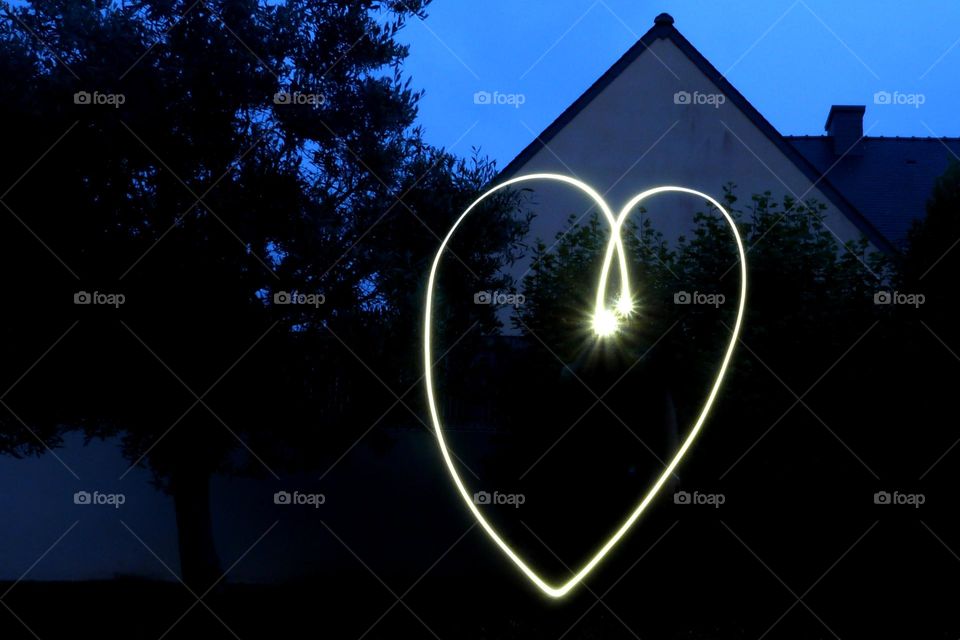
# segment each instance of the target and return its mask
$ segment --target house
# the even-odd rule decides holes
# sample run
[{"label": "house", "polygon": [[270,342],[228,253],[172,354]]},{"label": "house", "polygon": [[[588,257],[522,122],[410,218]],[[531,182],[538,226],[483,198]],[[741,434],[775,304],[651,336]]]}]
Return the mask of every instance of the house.
[{"label": "house", "polygon": [[[544,172],[563,173],[584,180],[602,194],[615,211],[641,190],[662,185],[680,185],[718,196],[724,183],[735,182],[740,199],[769,190],[779,199],[788,194],[804,200],[813,199],[827,205],[825,224],[840,243],[866,237],[873,248],[894,255],[903,245],[912,220],[922,217],[935,180],[946,170],[951,159],[960,156],[960,139],[863,137],[864,106],[832,106],[826,119],[826,136],[782,136],[675,27],[673,17],[661,13],[649,31],[503,170],[501,180],[526,174]],[[566,228],[568,215],[582,216],[590,204],[568,187],[546,184],[536,185],[531,236],[551,244],[556,234]],[[646,206],[654,225],[671,239],[691,229],[693,214],[704,206],[697,198],[670,194]],[[511,274],[519,280],[528,270],[529,262],[515,264]]]}]

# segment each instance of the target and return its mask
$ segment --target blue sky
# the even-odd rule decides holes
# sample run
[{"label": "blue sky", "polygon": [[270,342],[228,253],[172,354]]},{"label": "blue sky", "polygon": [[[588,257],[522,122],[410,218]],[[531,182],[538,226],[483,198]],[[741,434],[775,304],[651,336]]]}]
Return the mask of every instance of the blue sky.
[{"label": "blue sky", "polygon": [[[427,21],[412,21],[401,38],[412,46],[406,67],[416,86],[427,91],[420,108],[429,141],[466,156],[474,145],[504,166],[648,30],[659,12],[671,13],[678,28],[780,132],[789,135],[820,135],[831,104],[867,104],[864,129],[877,136],[960,136],[960,3],[945,1],[835,0],[667,0],[655,3],[632,0],[485,0],[481,2],[434,0]],[[874,106],[874,94],[879,91],[922,94],[923,106]],[[523,106],[473,104],[475,91],[523,94]]]}]

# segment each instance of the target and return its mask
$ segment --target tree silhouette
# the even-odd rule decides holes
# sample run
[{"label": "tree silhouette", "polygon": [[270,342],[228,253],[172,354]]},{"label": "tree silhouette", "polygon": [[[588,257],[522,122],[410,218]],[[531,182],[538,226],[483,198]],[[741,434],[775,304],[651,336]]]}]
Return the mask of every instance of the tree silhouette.
[{"label": "tree silhouette", "polygon": [[[119,435],[129,461],[150,467],[157,485],[173,494],[184,580],[200,592],[221,577],[211,529],[209,482],[215,472],[272,474],[312,460],[354,437],[395,401],[393,391],[371,383],[367,365],[400,339],[410,343],[412,328],[401,321],[413,313],[426,263],[444,228],[494,171],[484,159],[466,163],[424,143],[414,123],[419,96],[400,72],[407,50],[395,38],[407,19],[422,12],[426,2],[147,0],[139,2],[38,0],[19,6],[4,5],[0,31],[0,67],[5,77],[0,106],[10,129],[3,164],[2,266],[21,305],[2,322],[7,414],[0,425],[0,451],[24,456],[56,445],[63,430],[82,428],[89,438]],[[507,229],[461,257],[473,277],[493,278],[521,227]],[[379,375],[390,388],[415,379],[418,360],[386,359]],[[494,325],[492,311],[463,304],[450,323]],[[510,219],[514,210],[504,205],[499,214]]]},{"label": "tree silhouette", "polygon": [[956,319],[960,310],[960,302],[957,298],[955,280],[960,267],[960,256],[956,253],[954,245],[960,234],[960,162],[954,161],[936,183],[927,204],[927,216],[921,221],[916,221],[909,235],[909,242],[904,257],[901,279],[899,283],[905,292],[923,293],[927,296],[922,310],[928,321],[952,335],[956,335]]},{"label": "tree silhouette", "polygon": [[[597,215],[562,232],[550,252],[541,241],[536,247],[533,266],[523,285],[528,302],[518,310],[517,326],[535,345],[542,344],[540,365],[554,377],[519,374],[524,379],[541,379],[553,418],[526,417],[527,424],[570,424],[563,416],[578,415],[594,400],[576,397],[580,384],[563,371],[565,366],[601,394],[613,383],[617,391],[605,400],[622,420],[631,425],[649,424],[652,415],[662,417],[660,432],[676,428],[683,435],[694,422],[728,343],[739,293],[738,255],[727,223],[708,203],[696,216],[690,234],[671,243],[665,240],[647,215],[623,232],[637,308],[614,340],[598,342],[591,334],[590,323],[596,280],[610,231]],[[710,455],[696,463],[697,475],[712,482],[785,411],[783,383],[804,390],[881,315],[872,298],[891,276],[891,262],[861,240],[840,246],[824,222],[826,206],[815,201],[799,202],[788,196],[779,202],[768,193],[754,194],[743,206],[729,183],[720,198],[736,220],[748,253],[748,300],[744,328],[720,399],[706,435],[725,434],[710,443]],[[863,407],[849,401],[848,396],[868,392],[881,355],[874,353],[852,363],[844,383],[818,393],[818,412],[840,416],[827,422],[853,424]],[[792,442],[799,432],[787,428],[769,439],[787,443],[797,455],[779,466],[816,459],[822,454],[808,441]],[[595,474],[608,473],[618,452],[597,455]],[[666,461],[676,447],[675,437],[653,445]],[[723,296],[715,306],[689,300],[694,294]]]}]

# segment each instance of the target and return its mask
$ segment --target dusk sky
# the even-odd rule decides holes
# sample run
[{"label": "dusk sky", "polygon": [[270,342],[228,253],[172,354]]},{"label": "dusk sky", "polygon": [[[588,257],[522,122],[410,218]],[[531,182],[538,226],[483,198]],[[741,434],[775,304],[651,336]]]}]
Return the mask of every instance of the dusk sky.
[{"label": "dusk sky", "polygon": [[[656,3],[625,0],[555,0],[546,13],[540,3],[489,0],[482,3],[434,2],[426,22],[412,21],[403,38],[412,45],[406,68],[415,86],[427,91],[421,105],[421,119],[430,141],[466,156],[474,145],[504,166],[583,92],[653,25],[654,16],[666,11],[676,19],[675,27],[784,135],[821,135],[831,104],[867,104],[864,127],[870,136],[960,136],[956,121],[956,84],[960,75],[960,4],[929,0],[909,3],[889,1],[778,0],[767,2],[733,0],[725,2],[664,0]],[[522,106],[473,104],[476,91],[522,94]],[[873,104],[877,91],[915,95],[922,106]]]}]

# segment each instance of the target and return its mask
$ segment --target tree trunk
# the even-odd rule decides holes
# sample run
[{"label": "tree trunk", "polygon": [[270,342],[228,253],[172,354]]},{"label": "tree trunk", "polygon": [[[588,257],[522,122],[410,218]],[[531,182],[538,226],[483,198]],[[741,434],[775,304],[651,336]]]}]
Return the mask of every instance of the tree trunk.
[{"label": "tree trunk", "polygon": [[[676,413],[676,406],[669,386],[664,386],[664,421],[667,432],[669,446],[666,460],[669,462],[676,454],[681,444],[683,436],[681,435]],[[675,489],[678,483],[678,471],[676,469],[666,484],[668,490]]]},{"label": "tree trunk", "polygon": [[175,470],[171,477],[171,487],[175,510],[182,580],[199,596],[203,595],[222,575],[219,559],[216,552],[213,537],[210,504],[210,472],[190,465],[182,465]]}]

